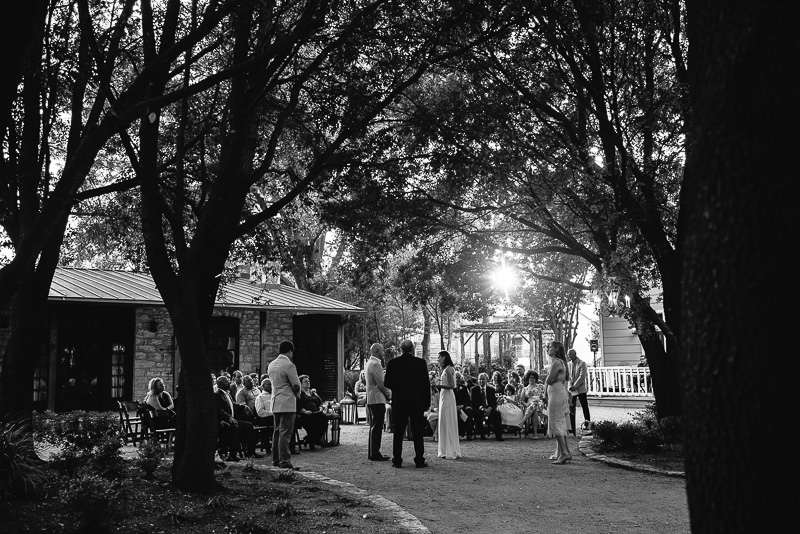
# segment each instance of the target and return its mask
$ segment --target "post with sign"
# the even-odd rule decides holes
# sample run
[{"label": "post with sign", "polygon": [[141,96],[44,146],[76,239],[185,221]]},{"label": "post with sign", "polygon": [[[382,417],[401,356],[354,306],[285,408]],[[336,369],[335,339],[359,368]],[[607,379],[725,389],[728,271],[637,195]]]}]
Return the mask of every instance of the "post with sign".
[{"label": "post with sign", "polygon": [[590,340],[590,349],[593,353],[594,359],[594,367],[598,366],[597,365],[597,359],[596,361],[597,355],[596,357],[599,347],[599,340],[595,339],[591,339],[593,340]]}]

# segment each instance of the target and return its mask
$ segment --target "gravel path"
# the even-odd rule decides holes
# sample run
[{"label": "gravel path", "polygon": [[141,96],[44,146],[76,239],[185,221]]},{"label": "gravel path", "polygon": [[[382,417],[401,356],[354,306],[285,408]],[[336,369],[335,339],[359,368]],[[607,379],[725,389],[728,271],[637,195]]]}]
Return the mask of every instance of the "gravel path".
[{"label": "gravel path", "polygon": [[[459,460],[436,459],[436,443],[426,437],[426,457],[431,467],[427,469],[413,469],[413,443],[404,442],[404,469],[393,469],[389,462],[369,462],[366,457],[367,426],[363,425],[342,425],[340,446],[311,452],[305,449],[292,462],[304,471],[312,471],[355,486],[394,502],[415,516],[434,534],[501,531],[505,534],[520,532],[583,532],[624,534],[647,532],[661,534],[690,532],[684,480],[611,467],[601,462],[589,460],[578,452],[578,439],[571,438],[572,464],[551,466],[548,456],[555,450],[555,441],[550,439],[533,440],[507,436],[504,442],[489,440],[461,441],[463,458]],[[607,414],[598,409],[593,415],[594,419],[625,420],[626,411]],[[391,452],[391,434],[385,434],[382,448],[385,455]]]}]

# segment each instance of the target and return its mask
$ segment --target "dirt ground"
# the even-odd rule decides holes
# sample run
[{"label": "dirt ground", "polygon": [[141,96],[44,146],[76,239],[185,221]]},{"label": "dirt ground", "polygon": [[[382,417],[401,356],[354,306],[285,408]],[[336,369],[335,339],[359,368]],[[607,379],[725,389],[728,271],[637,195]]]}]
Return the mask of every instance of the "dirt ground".
[{"label": "dirt ground", "polygon": [[[404,441],[404,469],[393,469],[389,462],[372,462],[366,459],[367,426],[363,425],[342,425],[341,446],[312,452],[305,450],[293,459],[294,465],[356,486],[395,502],[419,519],[434,534],[501,531],[505,534],[520,532],[582,532],[590,528],[592,532],[622,534],[647,532],[661,534],[690,532],[684,480],[612,467],[585,457],[578,452],[578,438],[569,438],[574,461],[565,465],[552,465],[548,457],[555,449],[555,440],[508,437],[502,442],[491,440],[461,441],[463,459],[443,460],[436,457],[437,444],[429,438],[425,439],[426,455],[430,469],[413,468],[413,443]],[[384,454],[391,454],[391,434],[385,434],[382,447]]]}]

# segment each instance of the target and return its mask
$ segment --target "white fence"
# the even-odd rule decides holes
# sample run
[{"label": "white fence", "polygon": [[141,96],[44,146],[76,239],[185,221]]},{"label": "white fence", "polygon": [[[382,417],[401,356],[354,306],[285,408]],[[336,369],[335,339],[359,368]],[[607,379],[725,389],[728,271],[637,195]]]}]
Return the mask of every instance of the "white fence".
[{"label": "white fence", "polygon": [[588,367],[588,395],[603,397],[642,397],[653,396],[652,383],[649,367],[636,367],[618,366],[616,367]]}]

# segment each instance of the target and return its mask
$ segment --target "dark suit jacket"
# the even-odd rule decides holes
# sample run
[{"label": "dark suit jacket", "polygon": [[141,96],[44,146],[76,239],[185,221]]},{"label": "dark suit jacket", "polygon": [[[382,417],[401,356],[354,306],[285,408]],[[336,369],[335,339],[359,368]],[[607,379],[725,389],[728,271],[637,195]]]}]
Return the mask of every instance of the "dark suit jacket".
[{"label": "dark suit jacket", "polygon": [[469,388],[465,385],[461,386],[457,386],[454,392],[457,406],[471,407],[472,405],[470,393]]},{"label": "dark suit jacket", "polygon": [[497,399],[495,390],[492,386],[488,385],[486,387],[486,396],[488,397],[484,403],[484,401],[482,392],[480,386],[475,386],[472,390],[471,394],[472,398],[472,406],[475,411],[479,410],[481,407],[486,406],[496,409],[497,405]]},{"label": "dark suit jacket", "polygon": [[[225,422],[230,423],[234,419],[234,415],[231,411],[225,397],[227,392],[217,389],[214,394],[215,396],[215,402],[217,410],[217,416],[218,422]],[[230,402],[234,403],[233,398]]]},{"label": "dark suit jacket", "polygon": [[391,390],[392,397],[391,401],[393,406],[401,407],[407,410],[415,410],[424,411],[429,408],[431,396],[430,384],[426,361],[411,354],[404,353],[400,356],[389,361],[386,366],[386,371],[384,379],[384,385]]}]

